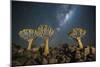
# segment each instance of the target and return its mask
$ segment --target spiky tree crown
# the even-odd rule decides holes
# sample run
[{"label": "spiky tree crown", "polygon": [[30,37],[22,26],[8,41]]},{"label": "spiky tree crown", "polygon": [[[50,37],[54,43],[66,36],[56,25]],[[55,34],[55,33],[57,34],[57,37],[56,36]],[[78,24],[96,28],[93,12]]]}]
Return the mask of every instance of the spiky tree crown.
[{"label": "spiky tree crown", "polygon": [[39,34],[36,30],[32,29],[24,29],[19,32],[19,36],[25,40],[34,39],[32,40],[36,39]]},{"label": "spiky tree crown", "polygon": [[37,30],[41,33],[41,37],[46,37],[44,36],[51,37],[54,33],[54,32],[53,28],[49,27],[51,26],[45,25],[40,25]]},{"label": "spiky tree crown", "polygon": [[86,30],[82,28],[76,28],[72,29],[72,31],[68,33],[69,35],[70,36],[74,38],[80,37],[80,38],[86,34]]}]

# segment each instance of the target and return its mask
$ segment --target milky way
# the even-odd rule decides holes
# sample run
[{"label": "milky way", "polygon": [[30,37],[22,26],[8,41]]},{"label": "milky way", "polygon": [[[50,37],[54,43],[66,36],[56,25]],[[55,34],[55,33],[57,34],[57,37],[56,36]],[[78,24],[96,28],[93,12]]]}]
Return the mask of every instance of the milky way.
[{"label": "milky way", "polygon": [[[27,47],[27,42],[22,39],[18,36],[18,32],[23,29],[26,28],[30,28],[34,29],[35,27],[35,29],[40,25],[45,24],[49,25],[56,30],[54,36],[49,39],[49,46],[57,46],[64,43],[73,44],[72,40],[71,40],[67,34],[69,31],[75,27],[81,27],[86,29],[87,31],[87,35],[85,36],[84,43],[89,44],[87,43],[91,43],[95,44],[95,31],[94,33],[95,29],[95,7],[93,6],[86,6],[70,4],[57,4],[45,3],[29,2],[18,2],[16,1],[12,3],[12,42],[16,43],[17,44],[22,46],[23,47]],[[40,46],[42,42],[43,44],[43,39],[39,38],[37,38],[39,39],[34,42],[33,43],[33,47],[38,46]]]},{"label": "milky way", "polygon": [[73,13],[74,9],[74,6],[70,5],[60,5],[57,10],[57,14],[56,17],[58,21],[58,27],[55,29],[58,31],[60,31],[61,27],[67,23],[68,23],[68,19],[70,18]]}]

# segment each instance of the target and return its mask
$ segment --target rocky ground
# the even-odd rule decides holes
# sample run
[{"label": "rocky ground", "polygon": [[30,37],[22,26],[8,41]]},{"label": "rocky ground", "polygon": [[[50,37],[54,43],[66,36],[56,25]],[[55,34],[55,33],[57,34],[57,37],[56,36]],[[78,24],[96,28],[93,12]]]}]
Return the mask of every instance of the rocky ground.
[{"label": "rocky ground", "polygon": [[87,46],[82,49],[77,48],[77,46],[70,45],[66,44],[63,44],[63,45],[59,47],[53,48],[50,47],[49,49],[49,53],[48,56],[44,56],[43,53],[43,47],[36,48],[32,48],[32,50],[30,50],[30,51],[25,48],[21,48],[21,47],[15,44],[13,44],[12,47],[12,65],[14,66],[33,65],[38,65],[47,64],[51,64],[66,63],[80,62],[95,61],[96,59],[96,49],[92,46]]}]

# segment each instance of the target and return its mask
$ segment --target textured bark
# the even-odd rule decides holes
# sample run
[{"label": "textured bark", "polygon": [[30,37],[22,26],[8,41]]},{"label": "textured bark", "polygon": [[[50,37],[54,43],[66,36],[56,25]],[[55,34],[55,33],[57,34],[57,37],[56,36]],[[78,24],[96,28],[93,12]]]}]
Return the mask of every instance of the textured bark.
[{"label": "textured bark", "polygon": [[32,46],[32,43],[33,39],[29,39],[28,42],[29,43],[28,46],[27,50],[31,50]]},{"label": "textured bark", "polygon": [[49,53],[48,42],[49,38],[47,37],[45,37],[44,46],[44,54],[46,57]]},{"label": "textured bark", "polygon": [[80,37],[77,37],[78,42],[79,44],[79,48],[81,48],[82,50],[83,46],[83,45]]}]

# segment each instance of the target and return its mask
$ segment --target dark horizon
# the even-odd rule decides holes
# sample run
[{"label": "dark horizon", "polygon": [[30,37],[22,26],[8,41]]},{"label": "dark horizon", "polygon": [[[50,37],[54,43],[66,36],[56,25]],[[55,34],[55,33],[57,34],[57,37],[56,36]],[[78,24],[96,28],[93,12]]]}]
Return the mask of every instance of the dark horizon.
[{"label": "dark horizon", "polygon": [[[49,46],[57,46],[61,44],[67,43],[69,44],[73,44],[74,42],[75,41],[66,34],[72,29],[76,27],[81,27],[87,30],[87,32],[86,36],[83,37],[82,40],[85,45],[93,44],[94,46],[96,45],[95,41],[96,37],[96,13],[95,15],[96,10],[96,6],[79,5],[69,4],[63,4],[47,3],[31,2],[24,2],[16,1],[12,1],[12,42],[16,43],[17,44],[23,46],[21,47],[25,47],[27,46],[27,42],[23,39],[18,36],[18,32],[23,29],[26,28],[36,28],[40,25],[42,24],[46,24],[49,25],[55,29],[56,29],[56,33],[55,34],[49,42]],[[43,43],[43,39],[39,38],[34,44],[33,42],[33,46],[39,46]]]}]

